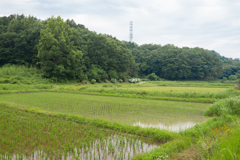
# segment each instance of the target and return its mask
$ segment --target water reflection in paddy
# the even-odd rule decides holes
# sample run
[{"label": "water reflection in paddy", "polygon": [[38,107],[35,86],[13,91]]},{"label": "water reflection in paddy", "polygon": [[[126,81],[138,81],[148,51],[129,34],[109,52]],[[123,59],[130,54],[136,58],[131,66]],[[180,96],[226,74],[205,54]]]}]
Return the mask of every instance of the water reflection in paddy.
[{"label": "water reflection in paddy", "polygon": [[166,125],[161,123],[155,124],[146,124],[139,122],[132,125],[137,126],[139,126],[145,128],[149,127],[163,129],[175,132],[179,132],[192,127],[196,125],[196,123],[190,122],[179,123],[171,125]]}]

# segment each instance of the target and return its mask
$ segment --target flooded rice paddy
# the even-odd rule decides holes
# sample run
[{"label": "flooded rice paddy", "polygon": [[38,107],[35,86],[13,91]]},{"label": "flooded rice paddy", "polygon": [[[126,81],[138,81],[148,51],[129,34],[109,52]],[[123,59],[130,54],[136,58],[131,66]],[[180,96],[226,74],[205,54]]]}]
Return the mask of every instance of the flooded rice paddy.
[{"label": "flooded rice paddy", "polygon": [[108,139],[97,140],[94,142],[88,144],[83,142],[80,146],[71,148],[71,151],[66,151],[62,150],[45,152],[42,150],[33,151],[32,154],[25,155],[23,154],[16,154],[12,155],[4,154],[0,155],[0,159],[27,160],[38,160],[42,159],[49,160],[55,159],[64,160],[70,160],[74,159],[79,160],[113,160],[118,159],[127,160],[139,153],[149,152],[151,150],[161,145],[153,142],[153,141],[148,143],[144,142],[143,141],[136,138],[129,138],[127,137],[114,135],[107,138]]}]

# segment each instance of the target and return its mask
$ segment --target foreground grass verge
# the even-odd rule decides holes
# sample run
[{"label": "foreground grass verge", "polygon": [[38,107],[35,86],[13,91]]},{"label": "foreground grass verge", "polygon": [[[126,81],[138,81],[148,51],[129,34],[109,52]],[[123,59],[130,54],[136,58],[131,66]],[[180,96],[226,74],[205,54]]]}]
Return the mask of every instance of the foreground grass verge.
[{"label": "foreground grass verge", "polygon": [[[216,149],[216,144],[212,143],[215,140],[219,140],[224,139],[220,137],[216,137],[213,133],[214,128],[222,128],[227,124],[232,124],[232,122],[238,118],[230,116],[228,117],[222,117],[216,118],[216,117],[209,120],[207,122],[200,125],[196,125],[196,126],[190,129],[188,129],[183,132],[179,133],[179,137],[174,140],[174,141],[163,144],[162,146],[154,149],[148,153],[140,154],[132,158],[134,160],[142,160],[173,159],[211,159],[211,157],[213,157],[216,152],[220,152],[219,148]],[[228,159],[228,157],[226,154],[224,159]],[[191,151],[194,150],[194,153],[188,152],[189,151]],[[187,151],[185,155],[184,152]],[[239,142],[239,137],[238,140]],[[220,143],[222,142],[217,142]]]}]

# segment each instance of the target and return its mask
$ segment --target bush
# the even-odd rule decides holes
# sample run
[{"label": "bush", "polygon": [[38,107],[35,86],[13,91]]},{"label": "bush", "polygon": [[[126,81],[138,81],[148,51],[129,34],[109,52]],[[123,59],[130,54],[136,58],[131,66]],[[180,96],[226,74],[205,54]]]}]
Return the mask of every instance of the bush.
[{"label": "bush", "polygon": [[96,82],[95,78],[94,80],[93,78],[90,82],[93,84],[97,83]]},{"label": "bush", "polygon": [[123,80],[123,82],[126,82],[126,73],[125,72],[121,72],[117,75],[119,75],[118,78]]},{"label": "bush", "polygon": [[10,83],[10,81],[7,77],[6,80],[5,78],[3,82],[6,83]]},{"label": "bush", "polygon": [[150,74],[147,76],[149,80],[154,81],[158,80],[160,78],[156,75],[154,74],[156,73],[151,73],[153,74]]},{"label": "bush", "polygon": [[104,84],[106,85],[101,86],[104,87],[108,87],[108,85]]},{"label": "bush", "polygon": [[106,79],[105,78],[105,83],[109,83],[110,82]]},{"label": "bush", "polygon": [[96,80],[96,82],[101,83],[101,81],[98,77]]},{"label": "bush", "polygon": [[84,80],[80,82],[83,84],[88,84],[88,81]]},{"label": "bush", "polygon": [[3,86],[2,89],[4,90],[8,90],[8,87],[7,86]]},{"label": "bush", "polygon": [[111,80],[112,83],[116,83],[117,80],[113,78]]},{"label": "bush", "polygon": [[117,80],[121,83],[124,81],[121,79]]},{"label": "bush", "polygon": [[229,78],[229,80],[237,80],[237,76],[235,75],[230,75]]}]

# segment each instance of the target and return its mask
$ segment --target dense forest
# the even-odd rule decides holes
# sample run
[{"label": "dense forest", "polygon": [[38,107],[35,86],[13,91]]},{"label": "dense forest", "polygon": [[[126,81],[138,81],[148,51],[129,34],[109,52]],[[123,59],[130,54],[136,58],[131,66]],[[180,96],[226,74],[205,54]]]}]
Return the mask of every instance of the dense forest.
[{"label": "dense forest", "polygon": [[42,21],[33,16],[15,15],[11,15],[7,17],[5,16],[0,18],[0,64],[1,66],[8,63],[15,64],[34,65],[43,71],[43,76],[48,78],[67,79],[72,79],[87,80],[95,79],[99,81],[102,79],[118,78],[125,79],[129,76],[136,76],[138,69],[130,50],[126,46],[125,44],[110,35],[98,34],[89,30],[83,25],[77,24],[72,20],[68,19],[65,21],[59,17],[52,17]]},{"label": "dense forest", "polygon": [[51,17],[46,20],[40,20],[33,16],[15,15],[6,16],[0,17],[0,66],[7,64],[14,64],[30,66],[35,66],[42,71],[42,76],[48,78],[59,80],[76,79],[80,81],[95,79],[100,82],[101,80],[114,78],[115,79],[121,79],[125,80],[130,77],[154,75],[161,78],[172,80],[210,80],[235,75],[240,78],[240,63],[239,59],[230,59],[220,56],[217,52],[207,50],[200,48],[190,48],[186,47],[180,48],[173,45],[165,45],[165,46],[150,44],[138,45],[132,42],[120,41],[110,35],[101,34],[88,30],[84,25],[75,23],[73,19],[64,21],[60,16],[56,17]]},{"label": "dense forest", "polygon": [[131,50],[136,62],[139,66],[139,76],[148,76],[153,74],[161,78],[172,80],[211,80],[224,77],[228,78],[233,75],[240,79],[240,63],[239,59],[235,59],[227,58],[214,51],[212,51],[197,47],[193,48],[186,47],[180,48],[170,44],[163,46],[155,44],[144,44],[139,46],[136,43],[124,41],[125,45]]}]

